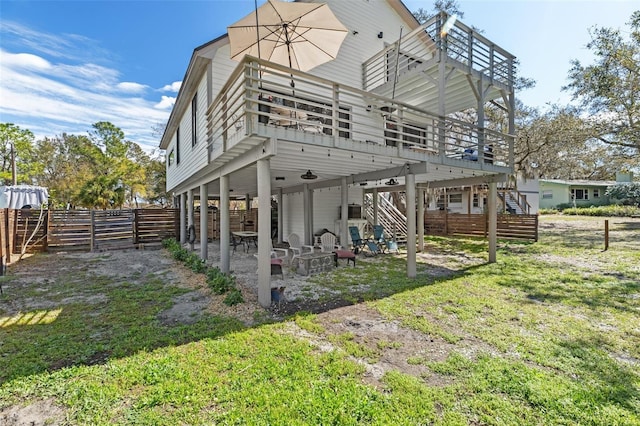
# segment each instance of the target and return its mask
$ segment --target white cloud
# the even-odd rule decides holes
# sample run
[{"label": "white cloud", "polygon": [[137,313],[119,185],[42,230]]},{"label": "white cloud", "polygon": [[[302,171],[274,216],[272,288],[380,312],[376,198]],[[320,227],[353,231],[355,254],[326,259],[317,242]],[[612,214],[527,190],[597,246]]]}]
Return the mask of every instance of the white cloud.
[{"label": "white cloud", "polygon": [[47,60],[36,55],[24,53],[15,54],[11,54],[0,49],[0,62],[6,65],[12,66],[18,69],[33,70],[47,70],[51,68],[51,64]]},{"label": "white cloud", "polygon": [[180,89],[182,84],[182,81],[177,81],[167,85],[163,86],[161,90],[163,91],[167,91],[176,93],[179,92]]},{"label": "white cloud", "polygon": [[131,93],[141,93],[145,91],[148,86],[141,84],[133,82],[122,82],[117,84],[118,89],[119,89],[124,92]]},{"label": "white cloud", "polygon": [[168,109],[172,108],[175,102],[176,98],[167,96],[161,96],[161,101],[154,106],[154,108],[159,109]]},{"label": "white cloud", "polygon": [[147,151],[158,147],[159,137],[153,135],[153,126],[167,121],[170,107],[176,99],[164,96],[160,103],[140,97],[149,86],[141,83],[119,81],[120,71],[92,63],[79,64],[50,62],[34,54],[12,53],[0,48],[0,99],[0,122],[22,123],[21,126],[43,136],[54,136],[62,133],[85,134],[92,124],[99,121],[108,121],[122,129],[128,139],[138,143]]}]

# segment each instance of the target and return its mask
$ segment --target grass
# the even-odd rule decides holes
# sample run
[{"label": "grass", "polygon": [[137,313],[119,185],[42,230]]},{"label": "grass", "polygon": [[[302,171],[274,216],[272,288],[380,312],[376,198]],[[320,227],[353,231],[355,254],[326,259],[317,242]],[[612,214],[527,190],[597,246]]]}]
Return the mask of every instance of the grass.
[{"label": "grass", "polygon": [[[454,259],[444,265],[455,272],[446,276],[432,273],[437,266],[419,262],[417,280],[405,279],[403,259],[389,255],[357,268],[339,268],[335,273],[323,275],[317,285],[327,286],[326,297],[339,291],[354,300],[367,300],[368,306],[404,328],[393,337],[358,336],[349,331],[334,332],[343,319],[300,314],[286,321],[246,328],[234,319],[204,315],[191,325],[164,325],[156,318],[183,289],[158,281],[158,277],[142,277],[143,285],[115,281],[109,277],[67,276],[63,282],[51,282],[60,290],[50,310],[33,312],[0,324],[0,408],[50,399],[63,408],[68,424],[285,424],[400,425],[430,424],[553,425],[559,424],[640,425],[640,256],[638,231],[614,223],[611,248],[605,253],[597,243],[597,231],[575,230],[585,223],[547,215],[541,219],[541,235],[539,243],[500,242],[497,264],[485,264],[486,244],[485,240],[428,238],[428,253],[460,254],[477,261],[466,264]],[[402,351],[407,368],[389,368],[372,387],[368,368]],[[424,345],[411,350],[401,339],[409,331],[424,338]],[[62,303],[67,296],[80,293],[88,297],[72,303]],[[24,297],[36,297],[37,289],[30,289]],[[429,355],[428,348],[438,349],[439,356]]]}]

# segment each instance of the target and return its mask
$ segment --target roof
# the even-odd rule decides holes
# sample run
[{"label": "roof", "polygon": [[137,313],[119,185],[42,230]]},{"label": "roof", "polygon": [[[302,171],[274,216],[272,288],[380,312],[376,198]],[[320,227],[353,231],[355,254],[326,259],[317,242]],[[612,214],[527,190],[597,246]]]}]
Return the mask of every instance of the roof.
[{"label": "roof", "polygon": [[539,183],[548,183],[561,184],[571,186],[576,186],[580,185],[585,186],[610,186],[615,185],[619,182],[613,181],[606,181],[584,180],[571,180],[549,179],[539,179]]}]

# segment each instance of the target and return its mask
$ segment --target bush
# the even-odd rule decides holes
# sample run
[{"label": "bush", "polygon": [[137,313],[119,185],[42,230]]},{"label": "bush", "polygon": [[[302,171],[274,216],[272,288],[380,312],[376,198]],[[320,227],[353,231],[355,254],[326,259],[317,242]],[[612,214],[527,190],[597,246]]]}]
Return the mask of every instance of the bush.
[{"label": "bush", "polygon": [[223,301],[227,306],[233,306],[237,304],[245,302],[240,291],[236,288],[233,288],[225,298]]},{"label": "bush", "polygon": [[206,273],[207,277],[207,284],[212,290],[215,294],[223,294],[235,288],[235,278],[231,275],[221,272],[219,268],[215,267],[213,268],[209,268]]},{"label": "bush", "polygon": [[640,215],[640,208],[632,206],[607,205],[609,206],[597,206],[563,209],[562,214],[569,215],[601,216],[612,217],[626,217]]},{"label": "bush", "polygon": [[550,208],[546,209],[542,208],[543,209],[539,209],[538,214],[542,215],[553,214],[558,214],[559,212],[559,210],[555,208]]}]

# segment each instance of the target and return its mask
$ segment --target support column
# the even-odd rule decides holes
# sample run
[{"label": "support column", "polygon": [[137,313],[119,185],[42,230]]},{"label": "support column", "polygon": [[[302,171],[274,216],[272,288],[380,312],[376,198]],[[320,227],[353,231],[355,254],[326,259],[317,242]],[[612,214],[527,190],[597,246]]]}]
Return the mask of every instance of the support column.
[{"label": "support column", "polygon": [[[187,195],[187,215],[188,229],[194,226],[194,190],[189,188]],[[189,244],[189,248],[192,252],[194,249],[194,243],[188,240]]]},{"label": "support column", "polygon": [[418,251],[423,253],[424,249],[424,195],[425,191],[424,188],[419,188],[418,192],[417,217],[417,222],[418,244]]},{"label": "support column", "polygon": [[348,217],[348,186],[346,177],[341,177],[341,214],[340,237],[340,244],[344,249],[348,249],[349,245]]},{"label": "support column", "polygon": [[304,240],[306,245],[314,245],[313,237],[312,222],[312,218],[311,193],[309,189],[309,185],[305,183],[303,186],[303,208],[304,236]]},{"label": "support column", "polygon": [[497,235],[497,183],[492,182],[489,183],[488,206],[488,229],[489,251],[489,263],[496,263]]},{"label": "support column", "polygon": [[202,260],[207,261],[208,257],[208,197],[207,184],[201,184],[200,187],[200,256]]},{"label": "support column", "polygon": [[180,239],[180,244],[185,244],[187,240],[187,233],[186,235],[187,227],[187,223],[186,200],[186,193],[181,193],[179,196],[179,201],[180,223],[180,231],[179,235]]},{"label": "support column", "polygon": [[406,173],[406,200],[407,222],[407,276],[410,278],[415,278],[417,274],[416,261],[416,199],[415,176],[412,172]]},{"label": "support column", "polygon": [[220,217],[220,268],[223,273],[230,273],[230,223],[229,200],[229,175],[225,175],[220,177],[219,183],[220,187],[220,203],[219,207]]},{"label": "support column", "polygon": [[379,213],[378,196],[379,198],[378,189],[374,188],[372,192],[373,213],[373,223],[376,225],[380,224],[379,223],[378,215]]},{"label": "support column", "polygon": [[271,303],[271,267],[270,263],[271,249],[271,190],[270,163],[269,159],[262,159],[257,161],[258,203],[258,300],[261,306],[265,307],[269,307]]},{"label": "support column", "polygon": [[278,243],[282,243],[284,240],[284,231],[283,227],[284,223],[283,212],[284,212],[283,205],[283,188],[278,188],[277,198],[277,202],[278,232],[278,240],[277,238]]}]

